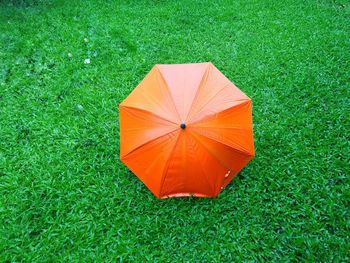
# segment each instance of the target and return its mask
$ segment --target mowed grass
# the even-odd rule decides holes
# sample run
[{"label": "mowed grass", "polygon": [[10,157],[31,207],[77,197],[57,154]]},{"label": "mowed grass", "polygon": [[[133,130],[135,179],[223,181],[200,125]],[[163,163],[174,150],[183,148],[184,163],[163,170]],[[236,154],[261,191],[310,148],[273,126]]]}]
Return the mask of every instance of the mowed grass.
[{"label": "mowed grass", "polygon": [[[0,261],[121,261],[190,262],[273,261],[349,261],[349,189],[350,123],[349,116],[350,6],[348,1],[116,1],[5,1],[0,2]],[[119,123],[117,106],[143,78],[154,64],[199,62],[211,61],[253,100],[253,113],[256,156],[216,199],[187,198],[158,200],[146,188],[119,160]],[[91,64],[83,64],[89,57]]]}]

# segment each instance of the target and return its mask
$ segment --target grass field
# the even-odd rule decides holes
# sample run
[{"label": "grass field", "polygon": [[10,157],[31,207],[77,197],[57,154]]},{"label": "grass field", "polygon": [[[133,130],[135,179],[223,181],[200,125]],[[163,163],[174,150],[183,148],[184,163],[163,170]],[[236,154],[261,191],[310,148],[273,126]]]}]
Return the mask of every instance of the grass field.
[{"label": "grass field", "polygon": [[[58,261],[154,261],[225,262],[246,260],[257,261],[350,261],[350,237],[349,201],[350,123],[349,117],[350,5],[348,1],[242,1],[19,1],[2,0],[0,4],[0,262],[21,261],[49,262]],[[216,199],[189,198],[158,200],[146,188],[119,160],[118,105],[156,63],[181,63],[211,61],[253,100],[253,113],[256,156]],[[90,64],[83,63],[89,58]]]}]

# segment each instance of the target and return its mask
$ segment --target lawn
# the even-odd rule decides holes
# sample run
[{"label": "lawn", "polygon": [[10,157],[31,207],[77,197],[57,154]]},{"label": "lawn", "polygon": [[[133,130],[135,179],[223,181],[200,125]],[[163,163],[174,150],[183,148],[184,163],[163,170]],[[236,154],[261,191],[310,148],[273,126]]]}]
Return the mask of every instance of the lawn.
[{"label": "lawn", "polygon": [[[349,84],[350,60],[350,5],[348,1],[329,0],[301,1],[245,1],[77,1],[1,0],[0,5],[0,262],[21,261],[49,262],[58,261],[138,261],[175,262],[288,261],[350,261],[349,173],[350,151],[350,88]],[[256,156],[216,199],[184,198],[159,200],[119,161],[119,120],[118,105],[144,77],[154,64],[199,62],[210,61],[252,99]]]}]

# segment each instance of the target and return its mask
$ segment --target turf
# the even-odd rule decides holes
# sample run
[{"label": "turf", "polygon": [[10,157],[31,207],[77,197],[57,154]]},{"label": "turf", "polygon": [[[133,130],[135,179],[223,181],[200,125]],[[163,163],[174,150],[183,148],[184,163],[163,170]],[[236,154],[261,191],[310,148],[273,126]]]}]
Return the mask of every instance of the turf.
[{"label": "turf", "polygon": [[[349,117],[350,5],[348,1],[243,1],[66,1],[0,1],[0,261],[138,261],[174,262],[287,261],[350,261],[349,192],[350,121]],[[158,200],[146,188],[119,160],[119,134],[118,105],[156,63],[184,63],[211,61],[253,100],[253,113],[256,156],[216,199],[187,198]],[[83,63],[90,57],[90,64]]]}]

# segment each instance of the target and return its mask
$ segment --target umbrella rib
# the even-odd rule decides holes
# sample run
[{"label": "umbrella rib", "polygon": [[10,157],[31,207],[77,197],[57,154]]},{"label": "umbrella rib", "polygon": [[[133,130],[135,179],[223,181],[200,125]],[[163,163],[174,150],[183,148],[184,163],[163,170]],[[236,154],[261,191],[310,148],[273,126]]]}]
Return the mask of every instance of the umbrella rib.
[{"label": "umbrella rib", "polygon": [[[207,150],[210,155],[226,168],[232,170],[233,170],[227,163],[221,160],[206,146],[192,134],[191,136],[203,147]],[[234,148],[232,148],[232,147],[215,140],[218,144],[219,143],[229,147],[230,148],[234,151],[238,151]],[[239,151],[240,154],[247,155],[246,153],[243,153]],[[209,138],[207,139],[214,140],[210,138]],[[251,156],[250,154],[247,156]]]},{"label": "umbrella rib", "polygon": [[176,107],[175,102],[170,91],[168,87],[168,84],[162,74],[160,69],[159,69],[157,65],[154,66],[157,68],[159,74],[158,73],[157,79],[158,85],[159,83],[159,79],[158,77],[160,76],[161,79],[164,83],[164,87],[165,86],[172,103],[178,118],[179,122],[181,121],[181,118],[179,113]]},{"label": "umbrella rib", "polygon": [[[198,140],[195,136],[191,134],[191,135],[194,139],[199,144],[207,150],[209,154],[210,155],[216,160],[223,166],[227,169],[230,169],[231,170],[230,166],[228,165],[217,157],[217,156],[212,153],[211,150],[210,150]],[[214,195],[218,195],[217,190],[215,192],[215,188],[214,190]],[[221,183],[222,184],[223,180]]]},{"label": "umbrella rib", "polygon": [[224,145],[231,148],[236,151],[242,154],[249,155],[249,156],[253,156],[253,154],[248,151],[248,150],[244,148],[239,146],[240,149],[237,148],[237,145],[234,146],[215,139],[206,135],[199,133],[195,131],[195,128],[191,128],[193,129],[191,130],[199,135],[214,141],[216,142]]},{"label": "umbrella rib", "polygon": [[162,190],[167,174],[170,164],[170,160],[171,161],[175,151],[175,149],[180,137],[181,137],[181,133],[179,133],[173,148],[171,151],[171,155],[170,153],[169,158],[166,163],[165,166],[161,180],[161,182],[159,192],[159,196],[161,196],[162,192]]},{"label": "umbrella rib", "polygon": [[215,129],[222,129],[235,130],[247,131],[251,130],[247,128],[229,127],[223,127],[207,126],[192,126],[192,128],[205,128],[212,129],[210,128]]},{"label": "umbrella rib", "polygon": [[[129,109],[133,109],[145,112],[146,113],[152,114],[153,115],[158,118],[168,122],[176,125],[177,126],[178,124],[174,122],[159,115],[154,113],[154,112],[149,111],[139,108],[130,106],[120,105],[120,107],[122,107],[126,109],[126,110]],[[129,110],[128,112],[130,112]]]},{"label": "umbrella rib", "polygon": [[[211,156],[215,158],[217,161],[227,168],[230,169],[229,165],[228,165],[217,157],[216,155],[212,153],[212,151],[207,148],[209,147],[207,147],[201,142],[199,142],[201,141],[197,139],[195,135],[191,134],[192,137],[203,147],[209,152]],[[235,150],[234,148],[233,150]]]},{"label": "umbrella rib", "polygon": [[156,141],[156,140],[166,136],[174,132],[180,128],[177,127],[172,130],[155,138],[152,139],[144,143],[143,143],[135,148],[131,150],[127,153],[122,156],[120,156],[121,161],[122,160],[126,158],[133,153],[144,146],[152,142]]},{"label": "umbrella rib", "polygon": [[209,74],[211,71],[212,67],[210,63],[208,63],[208,66],[205,73],[202,78],[198,87],[196,91],[196,93],[193,100],[186,117],[186,123],[188,120],[188,118],[190,114],[195,103],[197,97],[200,91],[201,87],[205,85],[207,82]]},{"label": "umbrella rib", "polygon": [[218,93],[222,91],[222,90],[228,86],[229,86],[229,83],[225,85],[219,90],[208,100],[207,101],[199,110],[200,111],[198,111],[190,117],[189,121],[190,123],[190,121],[193,117],[201,112],[202,112],[203,108],[218,95]]},{"label": "umbrella rib", "polygon": [[145,97],[149,99],[154,103],[160,107],[164,112],[167,112],[167,109],[163,107],[160,103],[155,100],[154,97],[153,97],[149,95],[146,95],[151,93],[148,92],[147,94],[145,91],[144,92],[142,88],[139,88],[139,90],[143,95]]},{"label": "umbrella rib", "polygon": [[[243,106],[245,103],[250,101],[249,97],[248,99],[245,99],[235,100],[235,102],[239,101],[241,102],[235,105],[222,110],[219,113],[225,111],[232,110],[239,107]],[[198,123],[204,122],[204,123],[214,117],[216,116],[214,115],[218,113],[214,113],[213,114],[202,118],[190,124],[193,124],[191,125]],[[224,115],[219,118],[221,118],[227,115]],[[199,111],[198,113],[200,113]]]},{"label": "umbrella rib", "polygon": [[[199,166],[201,170],[204,175],[205,180],[206,180],[209,187],[212,188],[211,191],[212,189],[214,196],[216,192],[213,188],[210,183],[210,181],[207,177],[205,170],[203,170],[203,168],[200,164]],[[209,152],[209,154],[213,156],[205,146],[200,143],[199,142],[189,131],[188,135],[189,133],[190,137],[192,137],[194,141],[195,141],[203,147]],[[193,147],[191,144],[190,147],[193,153],[195,153],[195,150],[194,152]],[[215,159],[217,160],[216,157]]]}]

